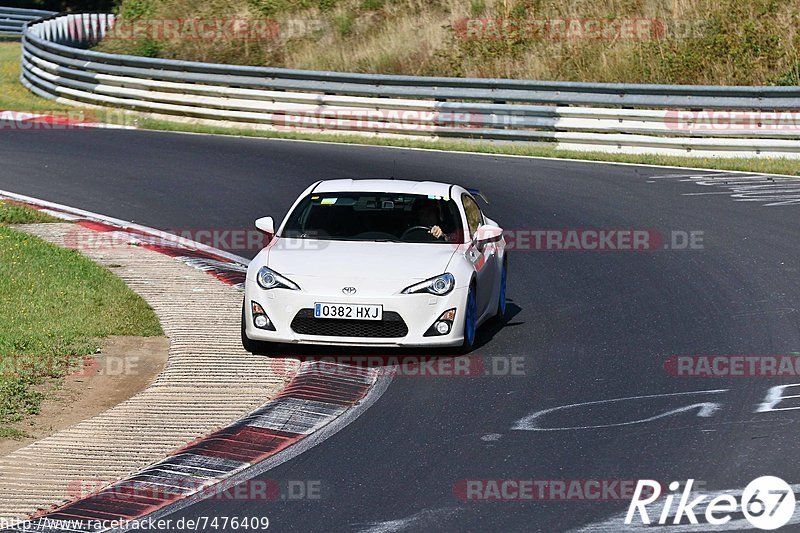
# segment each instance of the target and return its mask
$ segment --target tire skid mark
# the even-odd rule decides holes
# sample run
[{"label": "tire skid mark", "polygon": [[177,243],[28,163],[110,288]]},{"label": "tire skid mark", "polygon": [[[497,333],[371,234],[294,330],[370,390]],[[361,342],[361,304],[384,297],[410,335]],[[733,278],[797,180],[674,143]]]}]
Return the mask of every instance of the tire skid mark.
[{"label": "tire skid mark", "polygon": [[800,204],[800,176],[795,177],[753,173],[752,175],[731,172],[718,172],[714,173],[682,174],[672,174],[652,176],[648,176],[648,180],[669,179],[694,183],[700,186],[723,188],[727,190],[716,192],[683,193],[683,196],[697,196],[713,194],[727,194],[736,201],[749,202],[761,202],[764,207],[771,207]]}]

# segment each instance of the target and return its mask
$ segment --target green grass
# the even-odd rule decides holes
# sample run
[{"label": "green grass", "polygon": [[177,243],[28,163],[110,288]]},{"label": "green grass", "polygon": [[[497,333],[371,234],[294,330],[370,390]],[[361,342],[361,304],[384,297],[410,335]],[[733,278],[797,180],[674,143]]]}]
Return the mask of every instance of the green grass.
[{"label": "green grass", "polygon": [[41,211],[36,210],[20,205],[8,202],[0,202],[0,225],[19,224],[43,223],[58,222],[61,221]]},{"label": "green grass", "polygon": [[0,111],[6,110],[27,111],[74,111],[74,109],[38,97],[29,91],[19,82],[20,66],[20,44],[15,42],[0,42]]},{"label": "green grass", "polygon": [[59,383],[61,377],[83,357],[96,352],[101,338],[114,335],[153,336],[162,334],[158,320],[151,308],[116,276],[75,251],[57,247],[33,236],[7,227],[7,223],[43,222],[49,219],[47,215],[18,206],[0,204],[0,437],[18,437],[24,435],[15,425],[38,412],[48,390]]},{"label": "green grass", "polygon": [[350,12],[344,12],[337,15],[334,19],[338,29],[339,34],[344,37],[348,36],[352,33],[355,20],[355,15]]},{"label": "green grass", "polygon": [[0,427],[0,439],[19,439],[24,438],[28,435],[24,432],[14,428],[6,427]]}]

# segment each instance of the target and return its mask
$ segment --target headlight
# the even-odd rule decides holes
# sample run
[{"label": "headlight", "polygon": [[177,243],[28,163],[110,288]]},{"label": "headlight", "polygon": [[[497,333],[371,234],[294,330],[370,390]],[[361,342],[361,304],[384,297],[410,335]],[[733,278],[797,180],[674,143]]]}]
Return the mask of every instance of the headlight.
[{"label": "headlight", "polygon": [[445,273],[443,274],[422,282],[408,287],[402,291],[403,294],[426,293],[442,296],[447,294],[452,291],[455,285],[455,279],[453,275],[449,273]]},{"label": "headlight", "polygon": [[256,276],[256,281],[260,287],[266,290],[278,288],[286,288],[292,290],[300,290],[299,286],[290,280],[282,276],[264,265],[258,272]]}]

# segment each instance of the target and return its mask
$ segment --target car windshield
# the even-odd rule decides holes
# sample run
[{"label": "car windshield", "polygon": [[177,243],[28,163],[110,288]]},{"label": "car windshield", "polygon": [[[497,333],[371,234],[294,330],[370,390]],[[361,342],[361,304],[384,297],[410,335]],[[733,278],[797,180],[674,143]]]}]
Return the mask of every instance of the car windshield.
[{"label": "car windshield", "polygon": [[291,213],[280,237],[333,240],[422,243],[461,243],[463,239],[463,227],[459,211],[455,201],[438,196],[401,194],[345,192],[339,193],[312,194],[303,199]]}]

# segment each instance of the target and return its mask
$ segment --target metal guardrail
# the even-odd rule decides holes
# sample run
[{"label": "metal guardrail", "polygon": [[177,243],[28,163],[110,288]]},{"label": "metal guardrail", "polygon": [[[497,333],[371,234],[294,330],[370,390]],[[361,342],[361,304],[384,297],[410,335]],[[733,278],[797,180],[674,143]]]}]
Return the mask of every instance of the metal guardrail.
[{"label": "metal guardrail", "polygon": [[[111,106],[172,117],[189,117],[201,122],[247,124],[258,128],[289,131],[338,132],[439,138],[443,137],[544,143],[570,149],[673,154],[800,157],[800,87],[737,87],[607,84],[377,75],[213,64],[109,54],[88,50],[112,31],[116,17],[106,14],[62,14],[26,24],[22,41],[22,83],[38,95],[71,104]],[[726,116],[727,129],[714,122]]]},{"label": "metal guardrail", "polygon": [[56,14],[54,12],[41,10],[16,8],[0,7],[0,36],[7,37],[19,37],[22,35],[23,27],[26,22],[33,21]]}]

